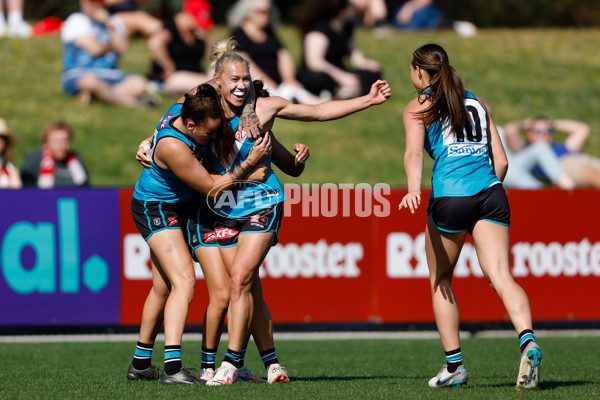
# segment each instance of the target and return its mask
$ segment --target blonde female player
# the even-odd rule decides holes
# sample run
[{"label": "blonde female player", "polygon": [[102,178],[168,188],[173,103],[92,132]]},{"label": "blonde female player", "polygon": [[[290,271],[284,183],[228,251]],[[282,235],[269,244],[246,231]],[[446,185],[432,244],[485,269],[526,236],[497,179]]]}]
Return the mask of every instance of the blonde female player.
[{"label": "blonde female player", "polygon": [[501,181],[506,174],[508,163],[496,128],[482,103],[471,93],[465,90],[462,77],[449,63],[448,55],[440,45],[428,44],[419,48],[413,53],[410,63],[410,77],[419,95],[405,107],[403,118],[406,132],[406,146],[404,162],[408,183],[408,193],[401,201],[398,209],[409,208],[412,213],[420,206],[424,148],[434,160],[431,194],[427,211],[428,217],[426,229],[426,254],[428,263],[434,315],[447,362],[436,376],[429,381],[430,388],[466,385],[469,376],[462,362],[459,333],[459,311],[452,288],[452,275],[467,234],[471,233],[482,271],[503,302],[507,312],[519,336],[521,355],[521,362],[516,386],[518,390],[535,388],[538,382],[542,351],[536,343],[532,328],[532,319],[527,295],[511,276],[509,261],[509,238],[510,208]]},{"label": "blonde female player", "polygon": [[[236,230],[236,234],[222,240],[217,239],[230,281],[230,299],[228,323],[229,347],[223,362],[207,385],[221,385],[234,383],[237,378],[237,370],[243,366],[244,360],[243,349],[251,327],[257,331],[268,334],[269,340],[263,342],[259,349],[267,370],[269,382],[288,382],[286,371],[279,365],[272,338],[272,320],[262,296],[262,291],[256,290],[258,269],[270,248],[277,240],[277,231],[281,214],[281,205],[284,200],[283,189],[271,170],[265,183],[272,189],[271,193],[256,193],[256,187],[235,188],[238,192],[232,198],[243,196],[249,200],[233,206],[215,207],[219,217],[215,224],[216,229],[224,228]],[[277,117],[287,119],[303,121],[326,121],[340,118],[386,101],[392,93],[386,81],[376,81],[367,95],[348,100],[327,102],[316,105],[295,104],[279,97],[259,97],[256,101],[256,112],[264,132],[270,132]],[[211,60],[215,60],[215,81],[219,89],[221,105],[233,131],[251,88],[249,63],[235,51],[236,42],[229,38],[219,42],[214,46]],[[235,160],[230,164],[213,163],[216,172],[223,174],[244,160],[251,142],[249,137],[241,137]],[[259,230],[251,224],[253,218],[265,218],[265,226]],[[263,304],[259,311],[254,307]]]}]

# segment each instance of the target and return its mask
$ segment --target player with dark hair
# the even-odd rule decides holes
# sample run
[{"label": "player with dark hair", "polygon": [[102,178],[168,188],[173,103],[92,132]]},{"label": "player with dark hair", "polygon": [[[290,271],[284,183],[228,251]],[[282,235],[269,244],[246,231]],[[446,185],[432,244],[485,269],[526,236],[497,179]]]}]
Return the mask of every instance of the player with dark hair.
[{"label": "player with dark hair", "polygon": [[426,242],[425,247],[429,270],[434,316],[445,353],[447,362],[436,376],[429,381],[430,388],[466,385],[469,375],[462,363],[459,333],[459,312],[452,286],[452,276],[467,234],[471,233],[482,271],[503,302],[507,312],[519,336],[521,355],[520,368],[516,386],[518,390],[536,388],[542,354],[533,334],[531,311],[526,293],[514,280],[511,274],[509,256],[510,207],[501,182],[507,172],[508,163],[498,132],[485,107],[471,92],[465,90],[463,78],[449,63],[448,55],[440,45],[428,44],[419,48],[413,53],[410,63],[410,77],[419,95],[405,107],[403,118],[406,132],[406,148],[404,162],[408,183],[408,192],[401,201],[398,209],[409,208],[412,213],[420,206],[424,148],[434,160],[431,194],[427,211]]},{"label": "player with dark hair", "polygon": [[202,158],[206,145],[222,136],[223,120],[215,89],[207,84],[199,87],[194,95],[186,94],[184,102],[172,105],[156,127],[151,148],[152,162],[149,169],[144,169],[136,185],[132,201],[132,215],[138,229],[150,247],[152,263],[153,286],[145,302],[139,338],[133,361],[126,376],[131,380],[159,380],[158,369],[151,364],[152,347],[157,333],[164,319],[165,343],[165,367],[159,381],[166,384],[192,384],[202,382],[181,365],[181,340],[196,281],[193,264],[182,229],[186,224],[189,203],[193,202],[198,193],[207,196],[214,195],[214,187],[228,188],[241,179],[260,181],[264,179],[266,168],[260,164],[271,151],[270,137],[259,139],[251,150],[248,158],[225,175],[213,179],[202,164]]}]

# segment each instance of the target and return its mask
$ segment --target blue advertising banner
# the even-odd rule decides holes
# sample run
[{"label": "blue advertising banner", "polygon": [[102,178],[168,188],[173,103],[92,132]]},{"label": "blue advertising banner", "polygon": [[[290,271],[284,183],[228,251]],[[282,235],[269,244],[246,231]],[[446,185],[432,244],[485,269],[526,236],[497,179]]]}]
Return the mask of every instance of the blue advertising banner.
[{"label": "blue advertising banner", "polygon": [[0,325],[64,325],[115,325],[119,323],[120,298],[120,250],[118,189],[93,189],[51,190],[23,189],[0,191],[0,303]]}]

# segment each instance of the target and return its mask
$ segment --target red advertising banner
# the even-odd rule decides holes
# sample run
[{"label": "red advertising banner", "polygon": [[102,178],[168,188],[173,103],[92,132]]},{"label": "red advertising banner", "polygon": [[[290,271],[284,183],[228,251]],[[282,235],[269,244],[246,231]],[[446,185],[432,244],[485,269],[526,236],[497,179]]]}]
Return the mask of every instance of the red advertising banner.
[{"label": "red advertising banner", "polygon": [[[272,248],[261,268],[264,295],[276,323],[334,323],[338,322],[425,323],[433,322],[424,240],[428,192],[424,192],[421,207],[414,215],[406,210],[398,211],[398,205],[406,191],[402,189],[390,189],[385,185],[349,184],[299,185],[287,184],[282,228],[279,233],[279,244]],[[600,300],[600,234],[595,228],[600,222],[596,206],[600,201],[600,191],[580,189],[572,192],[548,189],[532,191],[507,190],[511,206],[511,263],[515,278],[528,294],[535,321],[577,321],[600,320],[600,309],[595,306]],[[151,285],[148,247],[136,230],[130,216],[131,190],[121,190],[122,289],[121,324],[139,325],[143,304]],[[497,322],[508,320],[503,305],[482,274],[470,237],[466,243],[455,271],[454,288],[464,322]],[[209,298],[198,267],[198,285],[187,323],[200,325]]]}]

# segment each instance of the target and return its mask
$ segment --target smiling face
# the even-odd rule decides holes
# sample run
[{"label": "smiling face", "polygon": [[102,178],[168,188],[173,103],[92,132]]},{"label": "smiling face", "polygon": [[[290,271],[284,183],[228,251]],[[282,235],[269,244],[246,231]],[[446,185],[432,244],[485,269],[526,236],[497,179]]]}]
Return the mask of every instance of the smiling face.
[{"label": "smiling face", "polygon": [[221,97],[223,102],[222,105],[227,116],[229,111],[235,114],[239,111],[243,104],[250,89],[251,80],[249,68],[246,63],[232,61],[228,61],[223,66],[222,70],[219,75],[215,76],[215,80],[219,87]]},{"label": "smiling face", "polygon": [[222,120],[218,118],[207,118],[207,119],[198,123],[197,124],[190,120],[186,122],[186,127],[188,131],[194,140],[201,145],[205,145],[216,138],[217,133],[222,126]]}]

